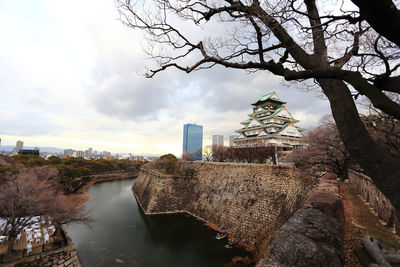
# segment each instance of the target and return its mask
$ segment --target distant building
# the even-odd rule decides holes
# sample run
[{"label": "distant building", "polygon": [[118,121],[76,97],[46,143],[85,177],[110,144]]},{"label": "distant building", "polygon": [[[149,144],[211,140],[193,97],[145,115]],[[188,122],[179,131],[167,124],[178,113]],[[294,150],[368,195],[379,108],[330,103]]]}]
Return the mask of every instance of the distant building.
[{"label": "distant building", "polygon": [[236,135],[230,135],[229,138],[229,146],[232,147],[234,146],[234,140],[240,136]]},{"label": "distant building", "polygon": [[82,159],[85,155],[84,151],[79,151],[79,150],[75,152],[75,157],[80,158],[78,157],[82,157]]},{"label": "distant building", "polygon": [[71,149],[64,149],[64,155],[66,155],[70,157],[72,157],[74,154],[75,150]]},{"label": "distant building", "polygon": [[200,160],[202,159],[202,155],[203,133],[203,126],[194,124],[184,124],[183,137],[183,153],[192,155],[193,160]]},{"label": "distant building", "polygon": [[215,146],[224,146],[224,136],[222,135],[213,135],[212,138],[212,145]]},{"label": "distant building", "polygon": [[290,150],[297,147],[301,147],[305,145],[305,141],[302,132],[305,130],[295,125],[298,121],[285,109],[286,102],[279,99],[275,92],[272,92],[261,97],[254,103],[252,112],[248,116],[249,118],[242,122],[243,127],[236,131],[239,135],[234,141],[234,147],[256,147],[273,145],[276,146],[281,147],[285,150]]},{"label": "distant building", "polygon": [[23,141],[20,141],[20,140],[16,142],[16,148],[15,146],[16,152],[17,152],[22,149],[23,149],[23,143],[24,145]]},{"label": "distant building", "polygon": [[39,149],[20,149],[18,152],[18,154],[26,154],[35,155],[39,155]]},{"label": "distant building", "polygon": [[11,155],[15,155],[18,154],[19,151],[23,149],[23,141],[18,140],[16,143],[16,145],[13,149],[11,153]]}]

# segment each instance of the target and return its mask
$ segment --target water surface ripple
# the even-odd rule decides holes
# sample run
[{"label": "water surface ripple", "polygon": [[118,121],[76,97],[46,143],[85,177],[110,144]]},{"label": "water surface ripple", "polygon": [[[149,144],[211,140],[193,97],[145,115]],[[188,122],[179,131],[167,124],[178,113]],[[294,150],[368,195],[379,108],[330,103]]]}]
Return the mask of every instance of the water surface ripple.
[{"label": "water surface ripple", "polygon": [[172,215],[144,216],[139,209],[131,189],[134,179],[124,179],[98,183],[89,188],[88,192],[91,196],[91,200],[85,205],[85,209],[90,211],[90,215],[96,221],[91,224],[92,230],[83,225],[73,225],[68,227],[68,232],[76,246],[82,263],[84,267],[111,266],[183,266],[198,267],[209,266],[223,266],[231,261],[233,257],[245,253],[240,249],[226,248],[226,240],[215,240],[215,232],[193,218],[183,215]]}]

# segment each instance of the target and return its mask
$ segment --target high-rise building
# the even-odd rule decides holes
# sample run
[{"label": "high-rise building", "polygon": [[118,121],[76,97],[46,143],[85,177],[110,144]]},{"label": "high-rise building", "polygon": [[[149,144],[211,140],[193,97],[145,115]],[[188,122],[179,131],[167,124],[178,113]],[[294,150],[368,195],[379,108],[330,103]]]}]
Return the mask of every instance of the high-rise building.
[{"label": "high-rise building", "polygon": [[260,97],[253,105],[253,110],[248,116],[249,118],[242,122],[243,127],[235,132],[239,133],[239,135],[234,141],[234,147],[255,147],[272,145],[282,147],[289,150],[296,147],[301,147],[305,145],[305,141],[302,132],[305,130],[295,125],[299,121],[294,119],[292,115],[286,110],[286,102],[279,99],[275,92],[273,92]]},{"label": "high-rise building", "polygon": [[16,145],[13,149],[11,153],[11,155],[17,155],[19,151],[23,149],[23,141],[18,140],[16,143]]},{"label": "high-rise building", "polygon": [[212,138],[212,145],[215,146],[224,146],[224,136],[222,135],[213,135]]},{"label": "high-rise building", "polygon": [[200,160],[202,159],[202,155],[203,133],[203,126],[195,124],[184,124],[183,135],[183,153],[191,155],[193,160]]},{"label": "high-rise building", "polygon": [[24,149],[23,148],[23,141],[18,140],[16,143],[16,145],[14,149],[17,154],[20,150]]},{"label": "high-rise building", "polygon": [[79,151],[79,150],[75,152],[75,157],[80,158],[78,157],[82,157],[83,158],[85,153],[83,152],[85,151]]},{"label": "high-rise building", "polygon": [[229,138],[229,146],[232,147],[234,146],[234,141],[237,137],[238,139],[238,135],[230,135]]}]

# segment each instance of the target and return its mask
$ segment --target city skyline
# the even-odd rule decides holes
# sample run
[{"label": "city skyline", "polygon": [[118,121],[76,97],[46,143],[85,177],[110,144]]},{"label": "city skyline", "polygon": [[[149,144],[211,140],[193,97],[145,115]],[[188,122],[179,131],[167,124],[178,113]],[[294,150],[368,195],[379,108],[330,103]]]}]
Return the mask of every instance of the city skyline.
[{"label": "city skyline", "polygon": [[[318,92],[306,92],[295,83],[286,83],[278,77],[262,72],[247,74],[243,71],[217,67],[211,71],[200,71],[189,75],[175,70],[168,70],[149,80],[139,75],[152,62],[144,60],[144,52],[140,49],[144,43],[143,35],[124,26],[118,19],[118,13],[112,1],[100,0],[57,2],[43,0],[22,4],[7,0],[0,3],[0,28],[2,32],[0,47],[0,71],[4,74],[0,82],[1,99],[0,104],[0,134],[3,146],[14,145],[17,140],[23,140],[26,146],[69,148],[79,150],[94,147],[113,152],[124,153],[181,154],[182,125],[189,121],[204,125],[204,146],[211,144],[211,136],[216,133],[226,136],[233,134],[243,113],[247,111],[250,102],[268,92],[274,90],[287,101],[292,114],[302,122],[300,126],[307,129],[315,126],[323,115],[330,114],[329,104],[318,96]],[[73,12],[74,20],[69,17]]]}]

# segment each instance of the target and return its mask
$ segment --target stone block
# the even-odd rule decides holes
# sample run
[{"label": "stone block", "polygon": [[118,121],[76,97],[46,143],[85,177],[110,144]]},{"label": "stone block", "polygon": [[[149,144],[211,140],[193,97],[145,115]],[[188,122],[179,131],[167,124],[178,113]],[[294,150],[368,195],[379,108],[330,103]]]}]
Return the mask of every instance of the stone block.
[{"label": "stone block", "polygon": [[258,263],[257,267],[276,266],[296,266],[300,267],[317,266],[325,266],[330,267],[343,266],[344,262],[344,253],[341,241],[343,237],[343,227],[335,220],[316,209],[308,208],[298,210],[280,229],[271,249],[269,256]]},{"label": "stone block", "polygon": [[68,259],[70,260],[65,261],[64,265],[67,266],[72,262],[72,259]]}]

